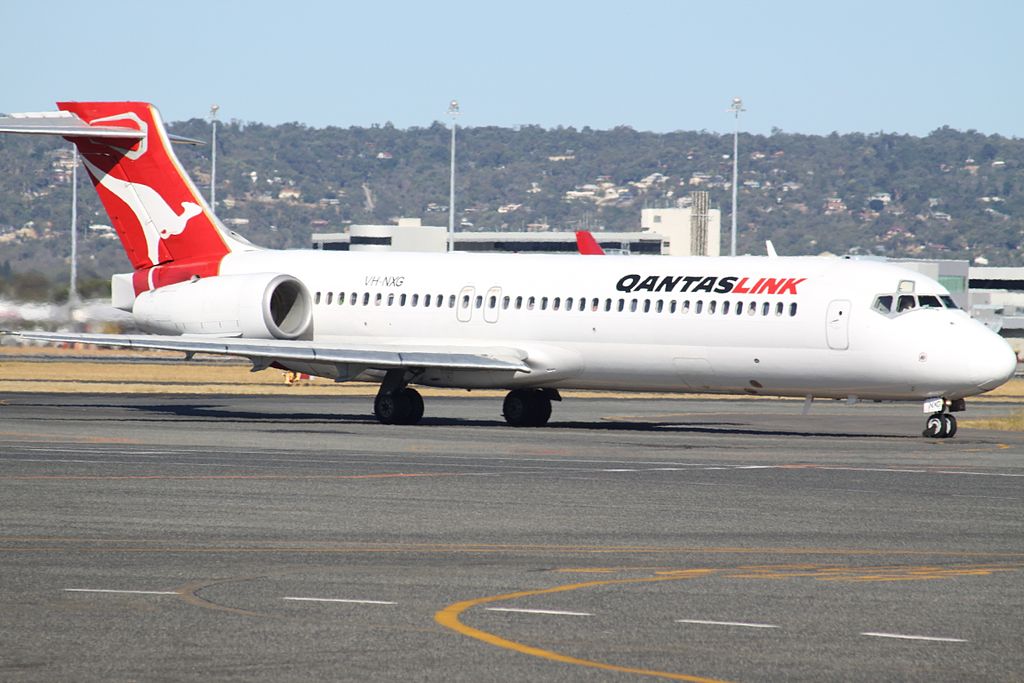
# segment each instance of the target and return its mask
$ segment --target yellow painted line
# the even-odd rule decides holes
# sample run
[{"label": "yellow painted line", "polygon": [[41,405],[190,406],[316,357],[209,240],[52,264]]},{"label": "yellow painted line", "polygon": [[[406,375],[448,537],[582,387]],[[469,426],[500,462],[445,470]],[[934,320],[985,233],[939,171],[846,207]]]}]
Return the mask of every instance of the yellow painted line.
[{"label": "yellow painted line", "polygon": [[551,588],[510,593],[467,600],[449,605],[435,614],[435,621],[445,627],[464,635],[494,646],[551,661],[609,671],[700,683],[723,683],[719,679],[619,665],[579,658],[504,638],[495,634],[468,626],[460,620],[460,616],[469,609],[480,605],[526,597],[564,592],[593,587],[678,580],[701,577],[716,572],[712,569],[694,569],[677,572],[671,576],[665,576],[584,582]]}]

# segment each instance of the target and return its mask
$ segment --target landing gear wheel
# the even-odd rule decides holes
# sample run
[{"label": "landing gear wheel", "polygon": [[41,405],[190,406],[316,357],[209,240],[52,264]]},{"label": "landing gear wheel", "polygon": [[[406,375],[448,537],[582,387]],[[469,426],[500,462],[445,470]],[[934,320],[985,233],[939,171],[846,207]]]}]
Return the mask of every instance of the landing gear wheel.
[{"label": "landing gear wheel", "polygon": [[402,393],[404,400],[407,401],[409,410],[405,420],[400,424],[417,424],[421,421],[424,411],[424,402],[422,397],[416,389],[409,388],[405,388]]},{"label": "landing gear wheel", "polygon": [[952,438],[957,432],[957,422],[955,417],[947,413],[933,413],[927,420],[923,435],[928,438]]},{"label": "landing gear wheel", "polygon": [[957,432],[957,422],[955,417],[950,414],[943,414],[944,430],[943,438],[952,438]]},{"label": "landing gear wheel", "polygon": [[415,389],[405,388],[398,391],[389,393],[378,393],[374,403],[374,412],[377,419],[384,424],[398,424],[403,425],[416,424],[421,420],[424,410],[424,405],[422,397]]},{"label": "landing gear wheel", "polygon": [[536,426],[544,426],[551,416],[551,399],[541,390],[531,390],[519,389],[508,392],[503,404],[503,414],[508,424],[515,427]]}]

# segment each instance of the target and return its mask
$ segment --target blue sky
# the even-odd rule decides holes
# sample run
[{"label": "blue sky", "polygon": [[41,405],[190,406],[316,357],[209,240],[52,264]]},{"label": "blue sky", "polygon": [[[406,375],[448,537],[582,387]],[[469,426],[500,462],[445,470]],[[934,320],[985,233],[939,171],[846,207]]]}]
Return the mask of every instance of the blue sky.
[{"label": "blue sky", "polygon": [[726,110],[733,95],[742,96],[748,111],[741,116],[741,129],[766,134],[774,127],[793,133],[893,132],[923,135],[942,125],[1024,138],[1024,40],[1024,3],[1015,0],[806,2],[570,1],[293,2],[183,0],[167,3],[0,0],[0,58],[6,67],[0,81],[0,112],[50,110],[57,99],[140,99],[155,102],[169,121],[203,116],[218,102],[222,119],[349,126],[391,121],[398,127],[425,126],[444,117],[450,98],[461,102],[460,125],[631,126],[639,130],[732,130],[733,120]]}]

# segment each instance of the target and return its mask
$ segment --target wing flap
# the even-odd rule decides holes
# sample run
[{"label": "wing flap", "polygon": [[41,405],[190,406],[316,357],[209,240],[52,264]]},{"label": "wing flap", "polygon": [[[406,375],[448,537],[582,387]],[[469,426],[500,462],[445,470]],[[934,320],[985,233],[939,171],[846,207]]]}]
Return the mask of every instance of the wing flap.
[{"label": "wing flap", "polygon": [[253,361],[346,364],[362,366],[372,369],[413,368],[438,368],[462,370],[492,370],[531,372],[524,352],[514,349],[467,347],[398,347],[382,345],[336,345],[323,342],[288,342],[277,340],[210,338],[190,336],[140,335],[116,335],[77,333],[19,332],[13,334],[28,340],[51,342],[84,343],[129,348],[176,351],[189,354],[200,353],[245,357]]}]

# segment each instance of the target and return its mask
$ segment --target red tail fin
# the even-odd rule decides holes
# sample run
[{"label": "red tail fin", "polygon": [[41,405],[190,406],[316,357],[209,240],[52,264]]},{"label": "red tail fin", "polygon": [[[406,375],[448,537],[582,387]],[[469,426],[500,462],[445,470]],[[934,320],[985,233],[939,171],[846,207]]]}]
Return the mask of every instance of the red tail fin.
[{"label": "red tail fin", "polygon": [[87,137],[87,133],[67,137],[76,144],[103,204],[135,270],[139,271],[174,261],[204,262],[216,265],[231,248],[231,241],[226,237],[200,193],[184,171],[174,153],[158,111],[150,104],[138,102],[60,102],[58,107],[75,115],[90,125],[124,128],[141,131],[142,137],[137,141]]},{"label": "red tail fin", "polygon": [[604,251],[594,237],[590,231],[576,231],[576,237],[578,252],[583,255],[604,255]]}]

